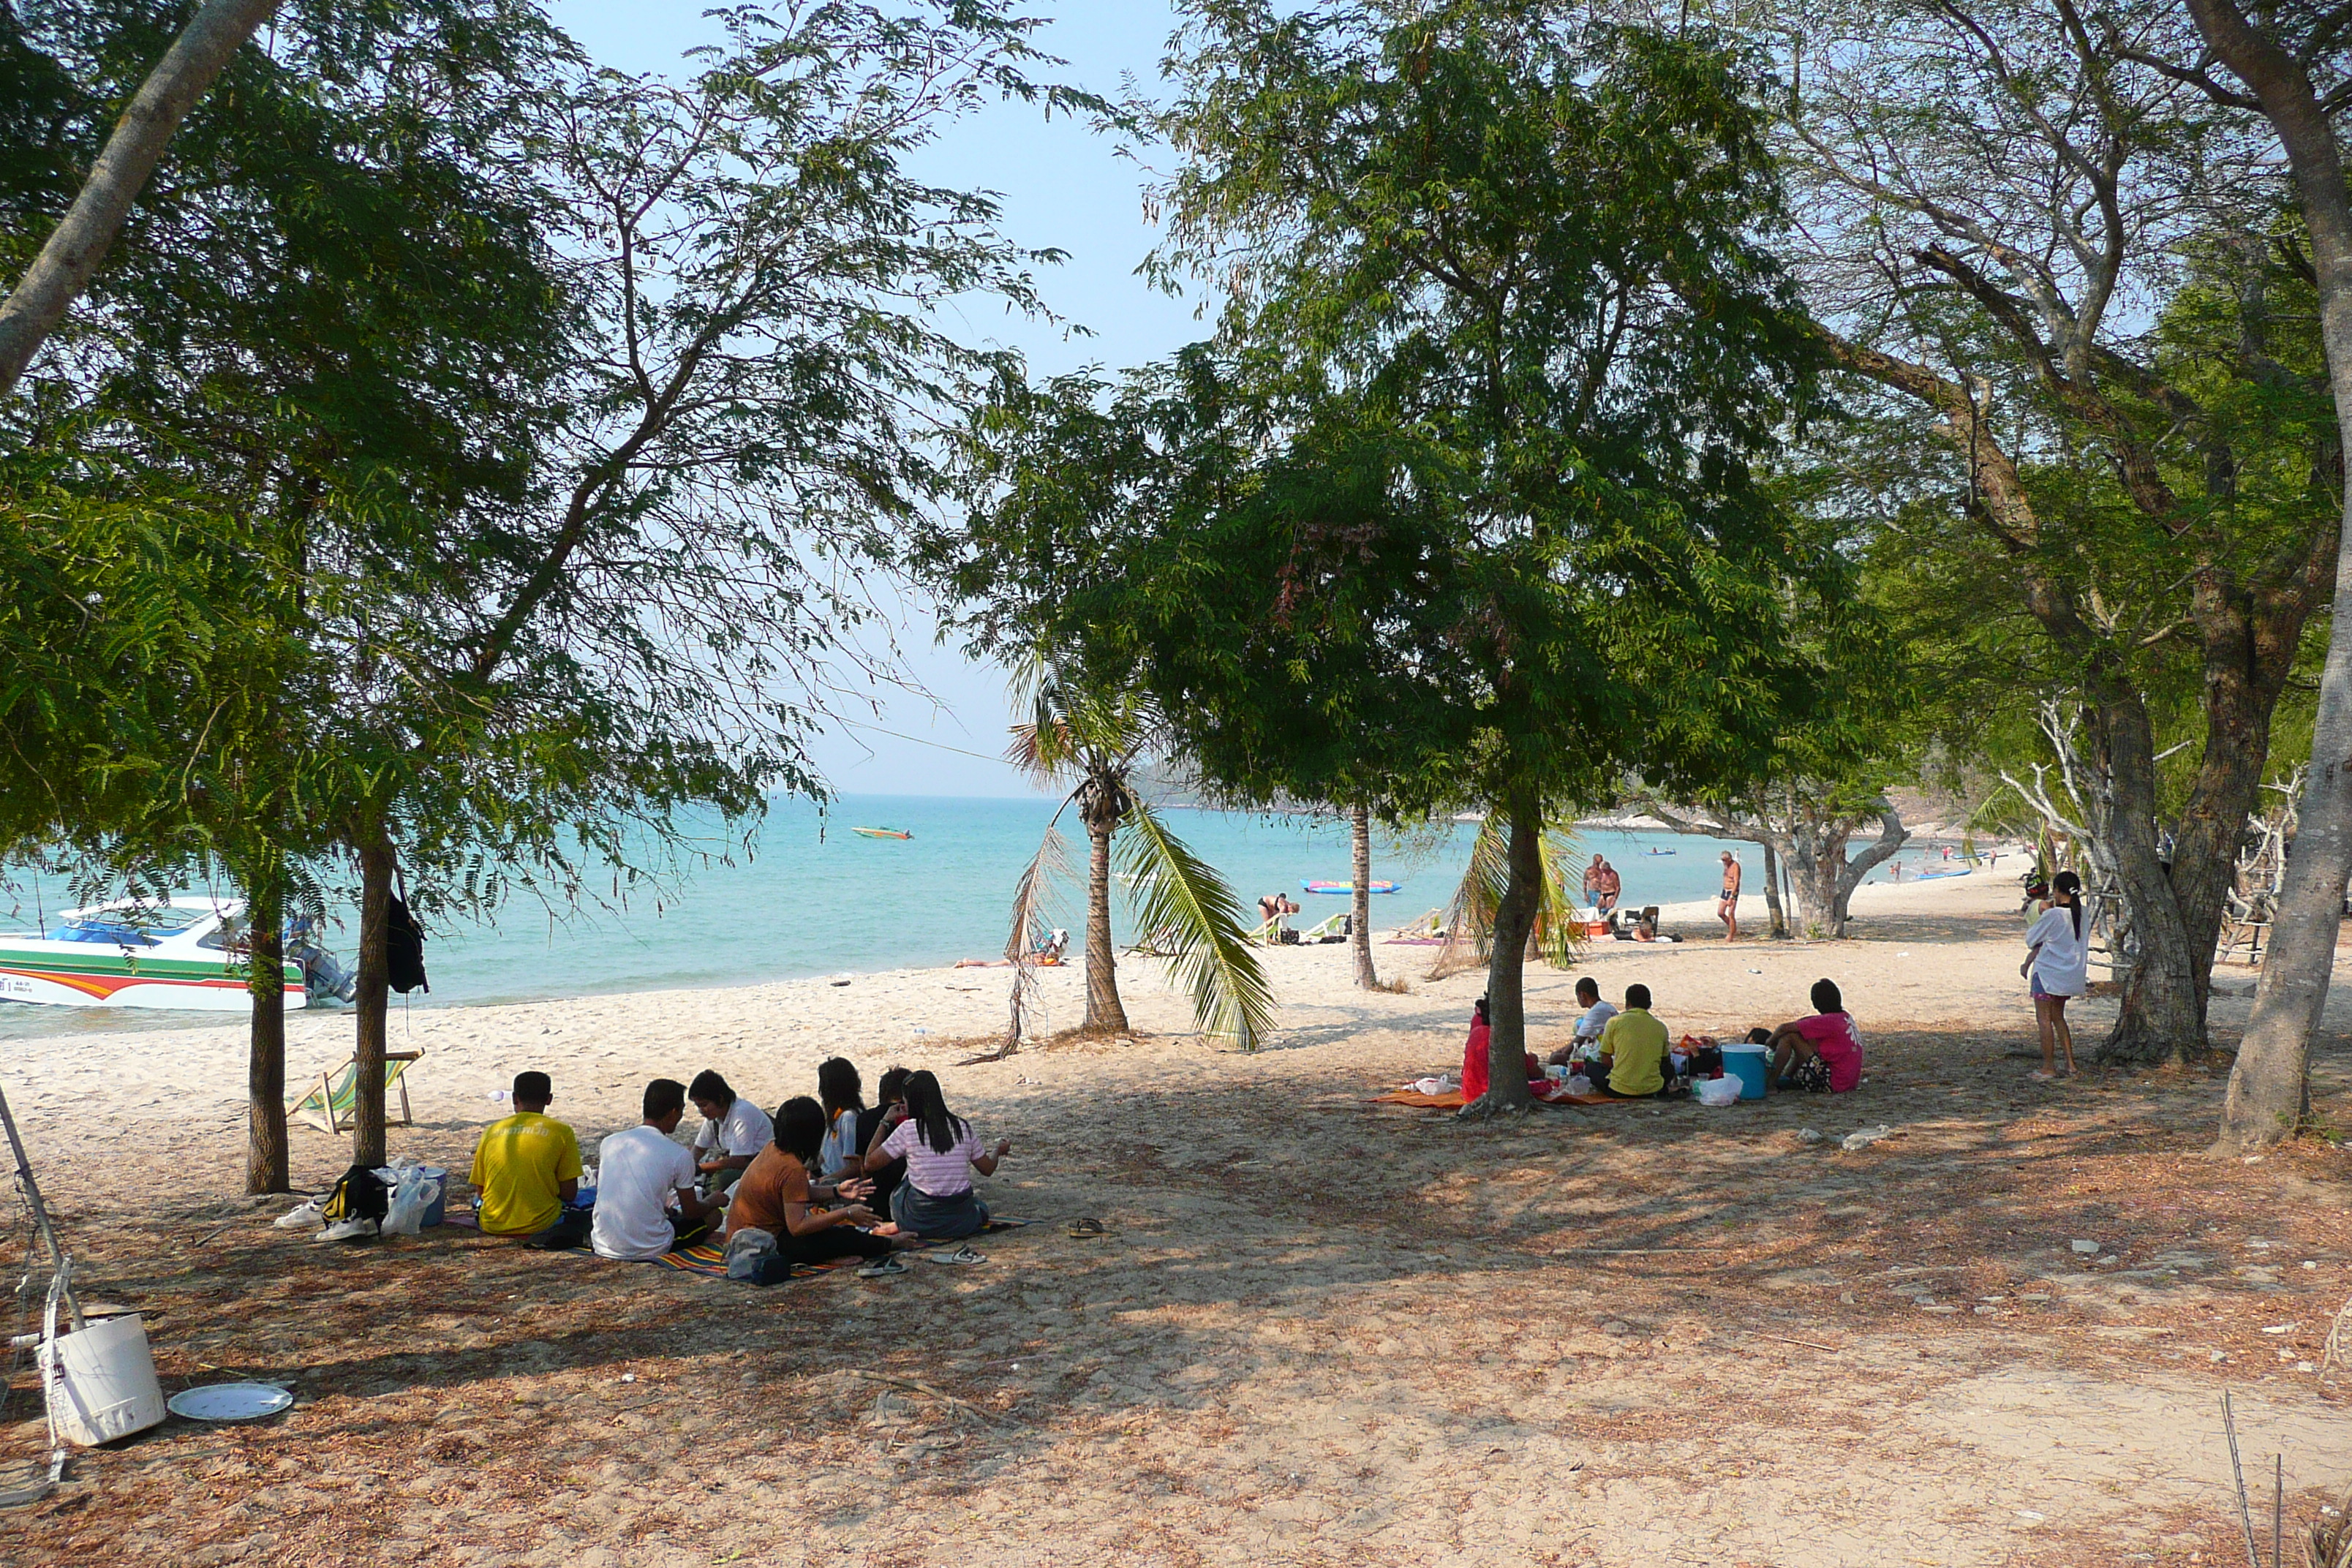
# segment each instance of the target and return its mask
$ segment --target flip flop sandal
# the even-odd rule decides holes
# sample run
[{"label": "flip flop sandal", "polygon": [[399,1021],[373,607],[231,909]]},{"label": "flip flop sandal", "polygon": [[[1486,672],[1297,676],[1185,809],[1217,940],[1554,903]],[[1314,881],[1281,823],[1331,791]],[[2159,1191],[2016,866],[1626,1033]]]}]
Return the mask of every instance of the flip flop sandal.
[{"label": "flip flop sandal", "polygon": [[1075,1238],[1087,1239],[1105,1237],[1112,1235],[1098,1219],[1091,1217],[1082,1217],[1071,1223],[1066,1228],[1067,1235]]},{"label": "flip flop sandal", "polygon": [[887,1256],[862,1265],[856,1271],[858,1277],[866,1279],[882,1278],[904,1274],[909,1270],[904,1261],[896,1256]]},{"label": "flip flop sandal", "polygon": [[931,1263],[946,1266],[983,1264],[988,1261],[987,1256],[967,1245],[960,1247],[952,1253],[944,1254],[935,1253],[926,1254]]}]

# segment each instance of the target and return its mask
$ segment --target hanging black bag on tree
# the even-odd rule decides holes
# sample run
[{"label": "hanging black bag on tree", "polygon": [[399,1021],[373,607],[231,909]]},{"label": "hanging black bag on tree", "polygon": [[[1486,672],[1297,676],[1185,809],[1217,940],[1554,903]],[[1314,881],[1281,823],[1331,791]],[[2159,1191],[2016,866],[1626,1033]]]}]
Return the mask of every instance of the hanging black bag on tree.
[{"label": "hanging black bag on tree", "polygon": [[404,994],[420,988],[430,994],[423,956],[424,935],[404,899],[396,895],[390,897],[386,921],[386,955],[388,980],[392,989]]}]

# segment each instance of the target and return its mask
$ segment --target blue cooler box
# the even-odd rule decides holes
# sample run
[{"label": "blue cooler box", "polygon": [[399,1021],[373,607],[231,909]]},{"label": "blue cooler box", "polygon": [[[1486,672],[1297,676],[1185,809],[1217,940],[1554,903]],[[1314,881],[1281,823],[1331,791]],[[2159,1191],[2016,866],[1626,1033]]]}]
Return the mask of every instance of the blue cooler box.
[{"label": "blue cooler box", "polygon": [[1721,1048],[1726,1076],[1738,1078],[1741,1084],[1740,1100],[1761,1100],[1768,1094],[1770,1060],[1769,1050],[1765,1046],[1743,1043],[1725,1045]]}]

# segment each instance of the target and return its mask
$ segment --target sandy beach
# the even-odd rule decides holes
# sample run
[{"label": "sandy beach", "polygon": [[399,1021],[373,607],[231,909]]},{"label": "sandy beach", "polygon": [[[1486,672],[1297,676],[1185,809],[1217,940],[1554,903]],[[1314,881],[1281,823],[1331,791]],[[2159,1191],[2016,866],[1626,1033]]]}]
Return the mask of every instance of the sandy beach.
[{"label": "sandy beach", "polygon": [[[1706,904],[1669,911],[1681,945],[1595,944],[1572,971],[1530,971],[1536,1043],[1562,1037],[1580,971],[1613,996],[1643,981],[1673,1031],[1719,1034],[1797,1015],[1813,978],[1838,979],[1871,1051],[1861,1092],[1738,1105],[1553,1109],[1497,1127],[1371,1103],[1381,1089],[1456,1063],[1478,973],[1426,982],[1431,948],[1375,948],[1407,994],[1355,991],[1342,946],[1272,951],[1282,1034],[1255,1056],[1212,1047],[1148,964],[1121,968],[1137,1039],[1034,1046],[999,1062],[965,1061],[1003,1026],[1003,970],[923,970],[719,990],[394,1013],[394,1048],[424,1051],[392,1150],[460,1172],[514,1072],[542,1068],[583,1144],[632,1122],[644,1080],[716,1068],[764,1105],[811,1089],[824,1057],[932,1068],[982,1135],[1015,1144],[988,1198],[1035,1225],[990,1238],[988,1264],[869,1282],[837,1273],[764,1289],[520,1248],[452,1229],[335,1249],[269,1227],[287,1201],[241,1199],[243,1032],[232,1026],[17,1042],[0,1072],[92,1294],[144,1310],[167,1390],[244,1374],[289,1383],[297,1408],[254,1428],[167,1426],[78,1461],[70,1483],[0,1542],[5,1562],[683,1564],[1448,1563],[1962,1564],[2224,1561],[2237,1530],[2216,1401],[2231,1387],[2250,1463],[2284,1452],[2291,1521],[2352,1478],[2352,1426],[2318,1347],[2352,1284],[2352,1157],[2311,1142],[2251,1164],[2207,1162],[2219,1072],[2102,1073],[2032,1085],[2014,880],[1986,875],[1862,890],[1849,942],[1721,942]],[[350,1019],[312,1014],[289,1026],[289,1078],[342,1059]],[[2349,1059],[2334,1017],[2315,1086],[2321,1119],[2343,1126]],[[344,1141],[295,1129],[297,1185],[323,1186],[349,1162]],[[39,1400],[18,1377],[5,1458],[34,1457]],[[1050,1027],[1078,1021],[1076,969],[1045,977]],[[2233,1042],[2247,1003],[2215,1002],[2216,1041]],[[1848,1153],[1837,1140],[1877,1123],[1899,1135]],[[2081,1005],[2085,1056],[2112,1005]],[[1062,1226],[1084,1214],[1117,1234],[1081,1242]]]}]

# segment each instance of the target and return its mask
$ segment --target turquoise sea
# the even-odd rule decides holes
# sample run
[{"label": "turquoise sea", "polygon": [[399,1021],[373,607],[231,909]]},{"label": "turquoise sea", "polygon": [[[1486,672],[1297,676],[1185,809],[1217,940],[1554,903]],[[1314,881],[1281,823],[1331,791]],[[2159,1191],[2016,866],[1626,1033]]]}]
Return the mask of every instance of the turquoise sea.
[{"label": "turquoise sea", "polygon": [[[625,909],[550,912],[533,903],[511,903],[494,921],[430,930],[425,957],[433,991],[411,1005],[455,1005],[604,993],[723,985],[822,974],[933,965],[1002,952],[1013,887],[1055,808],[1053,799],[842,796],[823,812],[804,800],[778,801],[760,830],[751,856],[693,869],[668,894],[633,894]],[[1343,821],[1180,809],[1167,813],[1168,826],[1223,874],[1251,914],[1258,896],[1282,889],[1304,907],[1293,923],[1303,927],[1347,907],[1344,899],[1305,894],[1302,879],[1348,880],[1348,834]],[[1588,830],[1579,832],[1580,859],[1601,852],[1621,870],[1629,906],[1706,898],[1719,885],[1718,842],[1694,837]],[[1402,891],[1374,899],[1375,921],[1393,926],[1447,902],[1465,864],[1475,826],[1447,822],[1398,837],[1375,829],[1374,879],[1402,881]],[[108,1009],[64,1009],[0,1002],[0,1037],[138,1026],[185,1026],[194,1016]],[[0,893],[0,930],[28,930],[66,898],[60,882],[23,879]],[[1056,924],[1081,929],[1086,840],[1071,815],[1061,823],[1073,876],[1062,888]],[[356,918],[346,910],[329,945],[348,962],[355,943]],[[1731,844],[1748,868],[1748,887],[1760,889],[1761,853],[1753,844]],[[909,831],[909,840],[871,840],[849,831],[859,825]]]}]

